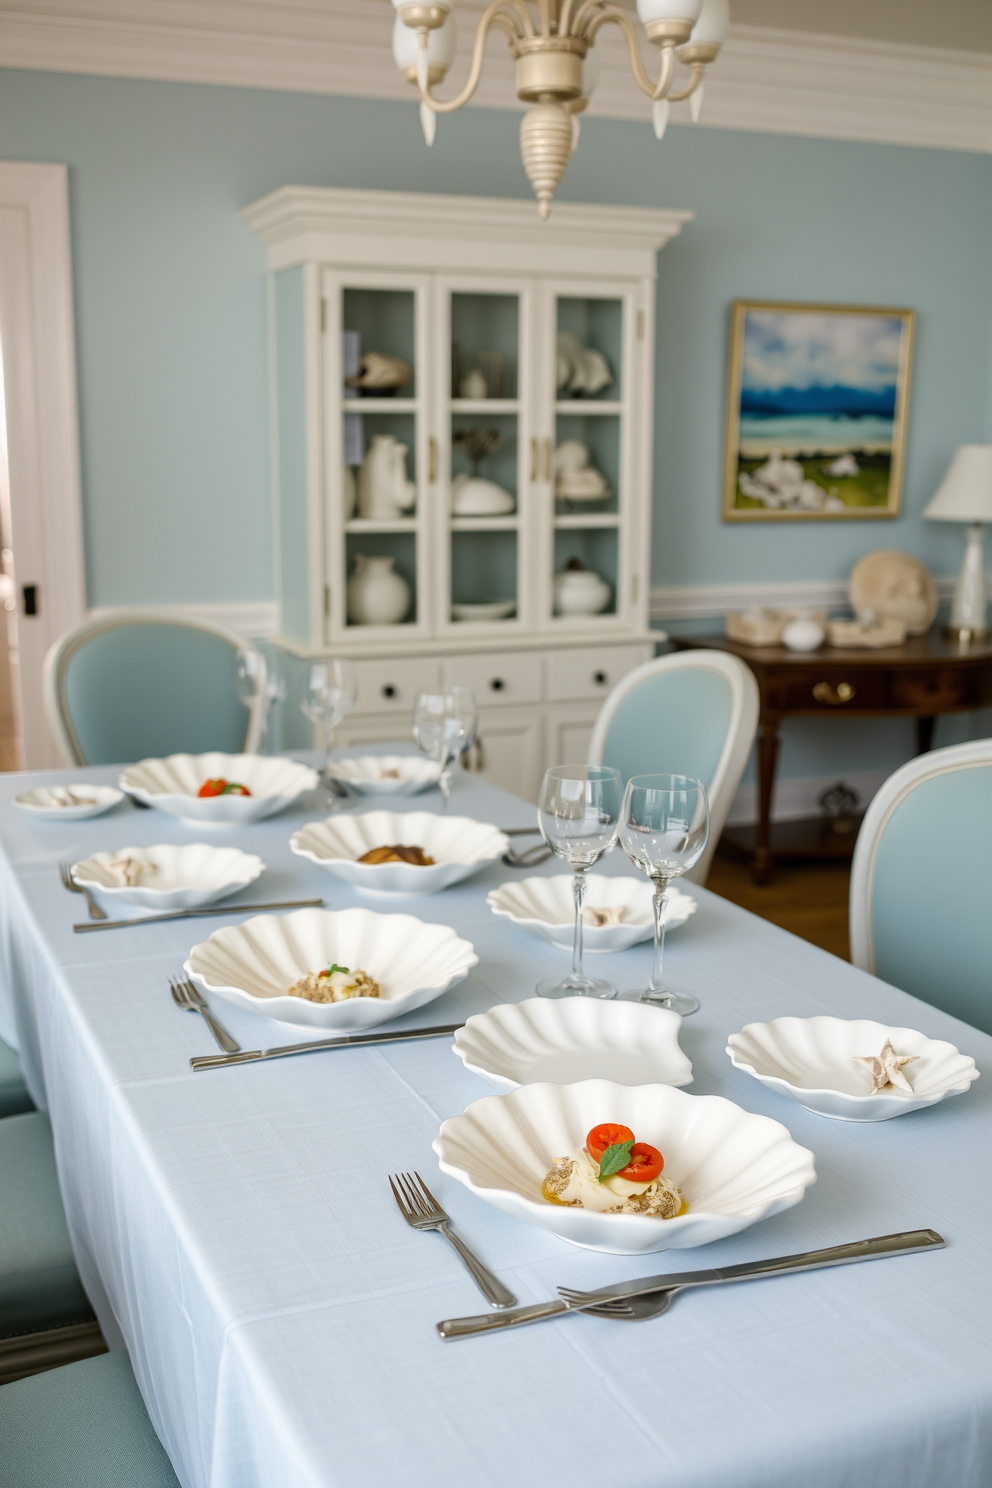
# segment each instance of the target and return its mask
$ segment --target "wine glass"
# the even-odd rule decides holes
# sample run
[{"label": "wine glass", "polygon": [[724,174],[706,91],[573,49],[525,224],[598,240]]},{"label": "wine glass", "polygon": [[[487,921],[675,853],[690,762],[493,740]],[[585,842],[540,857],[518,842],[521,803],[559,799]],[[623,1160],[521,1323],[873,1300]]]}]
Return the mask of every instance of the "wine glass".
[{"label": "wine glass", "polygon": [[238,650],[235,688],[239,701],[250,711],[261,714],[257,748],[259,754],[265,754],[268,748],[270,713],[273,706],[286,698],[286,682],[259,651],[252,647],[245,647]]},{"label": "wine glass", "polygon": [[300,680],[300,707],[306,717],[322,726],[324,754],[324,765],[320,775],[324,784],[333,777],[331,763],[334,729],[350,714],[356,699],[356,685],[354,669],[350,660],[337,658],[326,658],[305,663]]},{"label": "wine glass", "polygon": [[413,720],[414,737],[421,751],[441,766],[439,784],[446,810],[452,782],[452,765],[475,740],[478,727],[478,711],[474,695],[470,689],[454,686],[441,693],[418,693],[415,702]]},{"label": "wine glass", "polygon": [[583,969],[583,904],[587,885],[586,870],[615,845],[618,833],[623,789],[622,777],[615,768],[593,765],[552,767],[546,771],[539,798],[538,819],[541,833],[551,850],[574,869],[573,895],[575,906],[575,919],[572,971],[565,979],[550,978],[540,981],[535,988],[537,995],[545,997],[581,996],[611,998],[617,995],[616,987],[607,981],[588,977]]},{"label": "wine glass", "polygon": [[664,942],[664,902],[669,883],[692,868],[705,850],[709,831],[709,812],[705,786],[696,778],[674,774],[632,776],[627,785],[622,805],[619,836],[620,844],[629,858],[654,884],[654,957],[649,986],[635,995],[636,1000],[667,1008],[685,1016],[699,1009],[698,1000],[687,994],[664,991],[662,977]]}]

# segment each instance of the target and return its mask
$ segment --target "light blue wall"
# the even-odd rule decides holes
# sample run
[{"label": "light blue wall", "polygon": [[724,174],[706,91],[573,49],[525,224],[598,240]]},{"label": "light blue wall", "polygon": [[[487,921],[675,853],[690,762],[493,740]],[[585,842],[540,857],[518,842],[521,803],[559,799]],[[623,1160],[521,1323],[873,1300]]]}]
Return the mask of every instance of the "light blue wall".
[{"label": "light blue wall", "polygon": [[[842,578],[865,549],[892,544],[917,552],[937,572],[953,572],[960,560],[960,533],[917,518],[958,443],[992,438],[992,156],[675,128],[659,147],[647,125],[589,120],[560,192],[562,199],[693,209],[697,220],[660,255],[654,582]],[[238,215],[240,207],[286,183],[531,196],[519,159],[517,114],[472,110],[440,122],[434,150],[424,148],[413,105],[294,94],[0,71],[0,148],[9,159],[67,161],[70,167],[89,603],[266,600],[273,592],[268,431],[266,287],[263,249]],[[905,517],[898,521],[742,528],[719,521],[724,369],[729,302],[737,295],[907,305],[919,312],[916,372],[911,406]],[[888,759],[886,734],[868,730]]]}]

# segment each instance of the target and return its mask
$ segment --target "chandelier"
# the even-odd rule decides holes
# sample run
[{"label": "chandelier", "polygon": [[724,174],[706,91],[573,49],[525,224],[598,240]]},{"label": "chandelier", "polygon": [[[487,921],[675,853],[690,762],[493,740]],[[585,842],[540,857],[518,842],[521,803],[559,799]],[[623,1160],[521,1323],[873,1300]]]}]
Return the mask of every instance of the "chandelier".
[{"label": "chandelier", "polygon": [[[618,25],[626,41],[634,80],[652,102],[656,137],[663,137],[670,103],[689,98],[692,120],[699,118],[705,67],[715,59],[729,29],[729,0],[637,0],[637,14],[646,37],[660,52],[659,76],[652,80],[641,56],[640,31],[631,14],[615,0],[493,0],[479,20],[468,79],[461,93],[448,101],[435,98],[432,89],[443,81],[455,56],[456,32],[451,0],[391,0],[397,12],[393,33],[393,56],[404,78],[419,90],[421,123],[428,146],[433,143],[437,113],[452,113],[469,102],[480,82],[488,33],[494,26],[505,33],[516,65],[516,97],[530,105],[521,122],[520,139],[523,163],[538,200],[541,218],[549,216],[552,199],[578,140],[579,115],[587,106],[598,76],[597,35],[605,25]],[[684,85],[675,89],[676,57],[689,71]]]}]

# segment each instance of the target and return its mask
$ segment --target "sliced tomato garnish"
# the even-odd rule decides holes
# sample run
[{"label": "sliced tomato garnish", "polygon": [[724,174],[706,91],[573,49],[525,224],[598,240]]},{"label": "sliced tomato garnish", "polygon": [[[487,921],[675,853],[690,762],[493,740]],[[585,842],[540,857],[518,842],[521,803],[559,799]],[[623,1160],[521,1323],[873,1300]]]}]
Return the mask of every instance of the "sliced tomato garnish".
[{"label": "sliced tomato garnish", "polygon": [[633,1183],[649,1183],[659,1176],[664,1167],[664,1158],[659,1150],[647,1143],[635,1142],[631,1150],[631,1159],[627,1166],[616,1175]]},{"label": "sliced tomato garnish", "polygon": [[587,1151],[594,1162],[598,1163],[604,1151],[610,1146],[626,1142],[634,1142],[634,1133],[625,1126],[613,1123],[604,1123],[592,1129],[588,1134],[586,1140]]},{"label": "sliced tomato garnish", "polygon": [[222,778],[213,778],[205,781],[198,791],[199,798],[209,798],[219,796],[225,793],[227,786],[227,782]]}]

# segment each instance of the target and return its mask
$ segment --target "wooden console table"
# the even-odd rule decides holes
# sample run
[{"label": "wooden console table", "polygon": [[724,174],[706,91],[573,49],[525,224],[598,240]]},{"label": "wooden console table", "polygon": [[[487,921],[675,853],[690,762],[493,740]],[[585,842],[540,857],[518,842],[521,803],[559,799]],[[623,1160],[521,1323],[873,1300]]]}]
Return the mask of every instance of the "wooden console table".
[{"label": "wooden console table", "polygon": [[782,718],[801,715],[898,716],[916,718],[917,750],[921,753],[930,749],[936,716],[992,706],[992,642],[961,649],[933,630],[928,636],[910,639],[901,646],[874,650],[824,647],[814,653],[794,653],[781,646],[750,646],[718,636],[674,638],[675,649],[713,649],[734,653],[748,665],[756,677],[760,695],[760,715],[757,751],[759,810],[757,829],[734,830],[727,835],[748,848],[754,882],[765,883],[773,862],[773,846],[790,857],[848,856],[853,847],[854,833],[846,840],[829,840],[830,834],[788,832],[798,824],[783,824],[784,842],[773,842],[771,812]]}]

